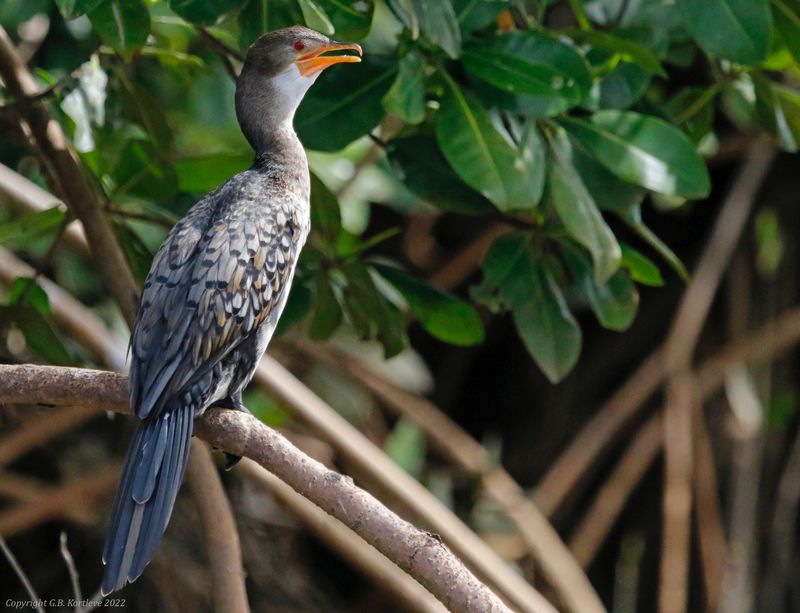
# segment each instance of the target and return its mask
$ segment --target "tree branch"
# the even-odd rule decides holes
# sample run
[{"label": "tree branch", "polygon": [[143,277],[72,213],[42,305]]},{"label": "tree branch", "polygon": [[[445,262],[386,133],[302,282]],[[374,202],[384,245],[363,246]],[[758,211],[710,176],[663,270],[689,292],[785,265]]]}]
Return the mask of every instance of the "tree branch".
[{"label": "tree branch", "polygon": [[[252,416],[236,411],[210,410],[197,420],[195,426],[197,435],[214,446],[233,454],[249,457],[273,473],[297,491],[348,526],[414,577],[452,610],[465,612],[510,611],[488,588],[479,582],[436,536],[418,529],[392,512],[346,477],[329,469],[300,452],[282,436]],[[124,376],[108,372],[48,366],[22,365],[1,365],[0,370],[0,402],[54,405],[79,400],[89,405],[128,413],[127,380]],[[553,610],[548,606],[539,610]]]}]

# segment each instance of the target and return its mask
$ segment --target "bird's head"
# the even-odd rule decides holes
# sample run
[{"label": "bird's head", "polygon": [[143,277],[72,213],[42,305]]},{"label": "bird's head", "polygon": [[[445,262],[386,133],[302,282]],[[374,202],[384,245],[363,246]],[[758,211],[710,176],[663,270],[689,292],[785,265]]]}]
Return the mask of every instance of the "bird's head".
[{"label": "bird's head", "polygon": [[236,104],[237,113],[246,135],[258,126],[250,125],[254,121],[262,122],[261,129],[276,128],[292,120],[294,113],[306,92],[323,70],[335,64],[360,62],[362,50],[358,44],[337,42],[311,29],[299,25],[263,34],[249,49],[241,72],[237,81]]}]

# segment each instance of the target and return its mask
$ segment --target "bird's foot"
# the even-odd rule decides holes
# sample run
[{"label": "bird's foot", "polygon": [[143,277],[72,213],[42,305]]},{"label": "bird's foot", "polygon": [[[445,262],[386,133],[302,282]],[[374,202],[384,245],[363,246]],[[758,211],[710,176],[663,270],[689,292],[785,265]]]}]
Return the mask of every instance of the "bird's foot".
[{"label": "bird's foot", "polygon": [[240,456],[224,452],[226,459],[225,470],[228,471],[235,467],[239,462],[243,456]]}]

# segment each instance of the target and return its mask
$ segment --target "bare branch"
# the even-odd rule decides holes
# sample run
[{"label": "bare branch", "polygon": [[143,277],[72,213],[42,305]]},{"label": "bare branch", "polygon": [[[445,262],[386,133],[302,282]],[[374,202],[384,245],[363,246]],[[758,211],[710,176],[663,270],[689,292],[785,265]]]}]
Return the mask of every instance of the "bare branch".
[{"label": "bare branch", "polygon": [[66,531],[62,531],[60,534],[60,552],[67,568],[69,574],[74,596],[77,602],[83,601],[81,590],[79,575],[72,555],[68,547]]},{"label": "bare branch", "polygon": [[44,613],[44,609],[41,604],[41,600],[34,589],[30,581],[8,546],[4,538],[0,535],[0,548],[25,588],[38,613]]},{"label": "bare branch", "polygon": [[[395,514],[349,479],[306,456],[279,434],[252,416],[238,411],[210,410],[196,421],[196,434],[214,446],[233,454],[249,457],[269,470],[301,494],[344,523],[415,578],[453,611],[511,611],[508,607],[469,571],[436,536],[418,529]],[[2,365],[0,369],[0,402],[54,404],[61,402],[62,398],[82,395],[87,404],[97,405],[127,413],[127,384],[125,376],[100,371],[33,365]],[[554,611],[542,598],[543,606],[534,606],[533,611]]]},{"label": "bare branch", "polygon": [[345,352],[306,342],[298,342],[297,346],[314,359],[342,369],[374,394],[392,411],[409,419],[421,429],[431,443],[462,471],[480,480],[485,491],[502,509],[515,525],[545,579],[552,587],[558,599],[567,610],[583,613],[606,610],[586,576],[557,533],[533,502],[527,499],[523,490],[505,470],[491,461],[484,447],[462,429],[428,399],[406,391],[379,375],[362,360]]},{"label": "bare branch", "polygon": [[[191,457],[187,471],[187,481],[196,503],[204,533],[211,573],[212,587],[211,593],[214,610],[219,612],[246,613],[250,611],[244,584],[244,575],[239,537],[227,496],[219,479],[207,480],[204,475],[217,472],[209,450],[206,444],[196,440],[192,442]],[[234,566],[227,563],[232,560],[239,560]]]},{"label": "bare branch", "polygon": [[371,577],[379,586],[392,594],[410,610],[431,613],[446,613],[444,606],[409,575],[363,540],[344,524],[331,516],[296,492],[282,481],[251,460],[245,458],[237,469],[261,485],[269,489],[277,499],[287,506],[317,537],[341,555],[367,576]]}]

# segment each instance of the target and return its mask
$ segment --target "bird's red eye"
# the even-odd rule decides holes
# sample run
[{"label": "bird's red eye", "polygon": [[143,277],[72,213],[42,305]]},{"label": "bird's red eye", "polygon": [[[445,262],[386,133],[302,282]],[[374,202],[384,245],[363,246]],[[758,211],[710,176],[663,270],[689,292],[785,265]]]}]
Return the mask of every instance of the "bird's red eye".
[{"label": "bird's red eye", "polygon": [[294,44],[294,46],[295,50],[300,51],[304,49],[305,48],[305,44],[301,41],[296,41]]}]

